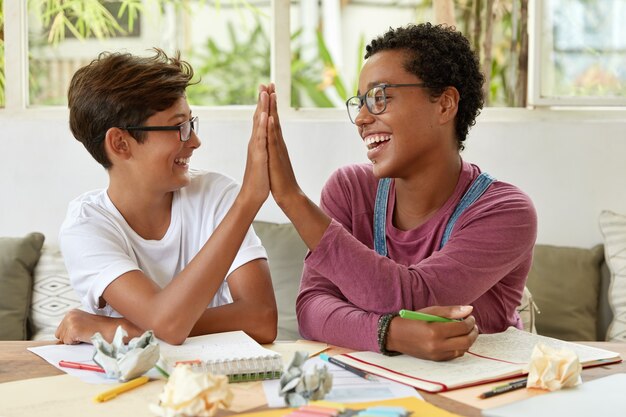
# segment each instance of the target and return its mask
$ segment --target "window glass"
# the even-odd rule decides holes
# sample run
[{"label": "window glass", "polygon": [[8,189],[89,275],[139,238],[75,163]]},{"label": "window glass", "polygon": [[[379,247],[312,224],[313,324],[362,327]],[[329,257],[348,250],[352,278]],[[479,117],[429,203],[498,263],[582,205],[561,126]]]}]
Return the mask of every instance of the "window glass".
[{"label": "window glass", "polygon": [[540,92],[542,97],[567,97],[626,98],[626,27],[623,23],[626,19],[626,0],[605,0],[599,1],[577,0],[552,0],[543,2],[543,16],[541,36],[541,83]]},{"label": "window glass", "polygon": [[187,15],[182,30],[186,32],[188,40],[184,47],[196,73],[201,79],[201,83],[189,87],[187,92],[191,103],[201,105],[215,106],[230,105],[256,105],[258,93],[258,85],[262,83],[267,84],[270,80],[270,0],[252,2],[245,0],[231,0],[211,2],[199,0],[194,3],[192,13]]},{"label": "window glass", "polygon": [[296,0],[291,7],[292,53],[292,107],[343,107],[346,99],[356,94],[359,73],[365,51],[365,44],[375,36],[382,34],[389,28],[404,25],[411,22],[422,21],[431,13],[431,8],[419,1],[373,0],[330,0],[322,2],[315,0]]},{"label": "window glass", "polygon": [[448,0],[451,12],[447,15],[434,7],[443,3],[429,0],[328,0],[320,3],[316,0],[297,0],[291,5],[292,45],[292,106],[297,107],[305,106],[322,107],[343,107],[346,98],[355,94],[359,71],[363,62],[364,46],[376,36],[383,34],[391,27],[405,26],[410,23],[443,22],[453,25],[467,37],[479,55],[484,72],[489,76],[485,91],[488,97],[487,106],[525,106],[525,96],[527,45],[521,35],[526,30],[527,12],[522,6],[527,4],[527,0],[504,0],[491,2],[476,0]]},{"label": "window glass", "polygon": [[5,66],[4,49],[4,15],[3,0],[0,0],[0,107],[4,107],[5,103],[5,74],[4,70]]},{"label": "window glass", "polygon": [[77,69],[93,60],[101,51],[119,51],[142,55],[152,55],[151,48],[158,47],[170,54],[180,50],[184,59],[191,62],[200,82],[188,88],[188,96],[192,104],[214,106],[240,104],[253,104],[256,100],[256,88],[260,80],[269,81],[269,1],[259,6],[244,0],[228,0],[219,2],[195,1],[137,0],[112,1],[102,0],[33,0],[29,2],[29,89],[31,105],[63,105],[67,102],[66,94],[70,79]]}]

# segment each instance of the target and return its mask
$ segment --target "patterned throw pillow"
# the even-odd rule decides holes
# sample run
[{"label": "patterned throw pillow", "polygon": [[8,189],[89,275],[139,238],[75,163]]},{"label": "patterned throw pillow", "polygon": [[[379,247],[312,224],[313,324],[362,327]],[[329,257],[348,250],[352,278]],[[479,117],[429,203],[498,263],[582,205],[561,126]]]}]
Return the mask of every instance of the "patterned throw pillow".
[{"label": "patterned throw pillow", "polygon": [[30,319],[30,338],[34,340],[55,340],[54,334],[59,323],[67,312],[81,305],[77,295],[72,288],[59,247],[55,245],[44,245],[39,261],[34,271],[34,277]]},{"label": "patterned throw pillow", "polygon": [[611,281],[609,289],[609,303],[613,311],[614,317],[609,327],[607,334],[607,340],[612,341],[626,342],[626,216],[609,211],[603,211],[600,215],[600,228],[604,238],[605,254],[605,258],[611,273]]}]

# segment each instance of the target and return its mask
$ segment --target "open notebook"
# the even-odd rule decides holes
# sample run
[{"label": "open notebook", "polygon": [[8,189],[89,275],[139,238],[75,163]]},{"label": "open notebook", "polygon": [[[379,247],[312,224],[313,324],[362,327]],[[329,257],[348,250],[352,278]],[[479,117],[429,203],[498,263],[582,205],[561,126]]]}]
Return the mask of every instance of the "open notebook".
[{"label": "open notebook", "polygon": [[212,373],[217,374],[227,375],[230,382],[238,382],[279,378],[283,368],[281,355],[263,347],[243,331],[234,331],[193,337],[189,337],[182,345],[176,346],[160,341],[160,349],[161,355],[169,365],[173,366],[177,362],[184,362],[199,361],[199,364],[194,364]]},{"label": "open notebook", "polygon": [[527,374],[527,366],[534,347],[538,342],[559,349],[566,348],[575,351],[583,367],[612,363],[622,361],[618,353],[533,334],[511,327],[504,332],[495,334],[481,334],[468,353],[462,357],[446,362],[437,362],[419,359],[404,355],[389,357],[373,352],[356,352],[337,356],[341,361],[372,374],[377,375],[409,385],[430,392],[438,392],[465,387]]}]

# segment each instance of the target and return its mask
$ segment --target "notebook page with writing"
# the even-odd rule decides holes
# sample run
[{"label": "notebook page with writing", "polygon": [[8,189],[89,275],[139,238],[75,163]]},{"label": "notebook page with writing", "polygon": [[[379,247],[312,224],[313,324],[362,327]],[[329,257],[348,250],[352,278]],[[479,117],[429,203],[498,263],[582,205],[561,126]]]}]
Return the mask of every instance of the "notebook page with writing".
[{"label": "notebook page with writing", "polygon": [[492,334],[481,334],[469,351],[474,354],[505,361],[527,364],[530,360],[533,348],[538,343],[542,343],[550,347],[557,349],[567,349],[572,351],[578,356],[580,361],[583,366],[588,366],[600,363],[606,363],[615,362],[621,360],[618,353],[589,346],[573,343],[531,333],[511,327],[502,333]]},{"label": "notebook page with writing", "polygon": [[281,355],[263,347],[243,331],[233,331],[186,338],[188,339],[180,346],[170,345],[164,342],[160,341],[161,355],[171,366],[177,362],[199,360],[203,368],[213,373],[228,375],[231,382],[278,378],[282,372],[282,360]]},{"label": "notebook page with writing", "polygon": [[371,352],[358,352],[340,355],[342,361],[371,373],[419,388],[431,392],[437,392],[495,381],[527,373],[527,366],[534,346],[538,343],[544,343],[552,347],[571,349],[578,355],[583,366],[592,366],[600,363],[605,364],[622,361],[618,353],[532,334],[512,327],[505,332],[494,334],[481,334],[468,353],[460,358],[445,362],[436,362],[414,358],[406,355],[391,357]]},{"label": "notebook page with writing", "polygon": [[523,369],[517,364],[512,364],[466,354],[462,357],[446,362],[438,362],[419,359],[405,355],[390,357],[372,352],[357,352],[338,356],[342,361],[373,374],[400,382],[430,392],[437,392],[483,382],[499,380],[505,376],[510,377],[523,374]]}]

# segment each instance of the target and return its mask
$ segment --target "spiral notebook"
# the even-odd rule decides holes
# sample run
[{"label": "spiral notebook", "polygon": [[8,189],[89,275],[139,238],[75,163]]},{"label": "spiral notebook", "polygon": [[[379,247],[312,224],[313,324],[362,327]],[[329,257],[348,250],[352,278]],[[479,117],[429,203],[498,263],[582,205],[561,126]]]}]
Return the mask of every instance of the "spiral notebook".
[{"label": "spiral notebook", "polygon": [[169,366],[173,366],[178,362],[185,362],[190,363],[194,366],[212,373],[228,376],[230,382],[241,382],[280,378],[283,368],[281,355],[263,347],[243,331],[234,331],[193,337],[189,337],[181,346],[170,345],[161,341],[160,346],[161,355]]}]

